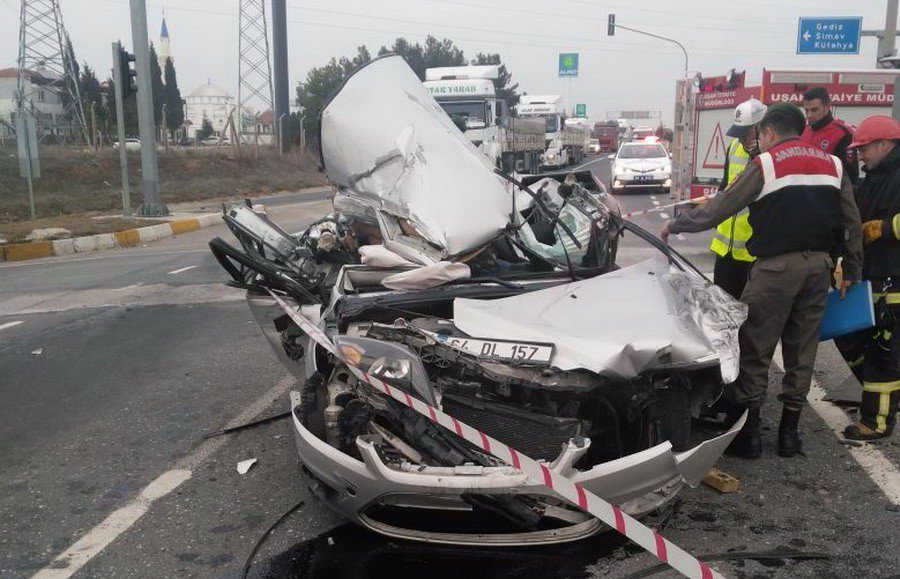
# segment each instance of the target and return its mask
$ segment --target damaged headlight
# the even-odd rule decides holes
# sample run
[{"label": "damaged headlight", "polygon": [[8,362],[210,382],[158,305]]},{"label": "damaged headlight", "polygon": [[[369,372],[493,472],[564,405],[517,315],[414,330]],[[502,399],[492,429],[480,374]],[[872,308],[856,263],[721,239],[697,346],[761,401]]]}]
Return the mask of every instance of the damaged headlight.
[{"label": "damaged headlight", "polygon": [[428,376],[420,359],[411,349],[399,344],[361,337],[336,336],[335,344],[344,359],[350,364],[390,385],[415,394],[426,403],[433,405],[437,404],[436,396],[431,386]]}]

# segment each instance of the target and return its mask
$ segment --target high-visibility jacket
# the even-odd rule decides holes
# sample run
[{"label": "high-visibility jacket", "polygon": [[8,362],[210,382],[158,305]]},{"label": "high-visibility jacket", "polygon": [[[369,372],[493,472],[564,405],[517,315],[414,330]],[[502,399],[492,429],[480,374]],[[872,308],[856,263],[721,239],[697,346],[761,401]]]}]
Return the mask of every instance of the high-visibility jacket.
[{"label": "high-visibility jacket", "polygon": [[[752,262],[755,258],[748,252],[746,245],[752,234],[752,229],[749,223],[749,209],[745,208],[736,215],[727,219],[718,225],[710,244],[710,250],[723,257],[730,253],[733,259],[740,261]],[[743,171],[750,159],[749,155],[742,146],[739,139],[733,139],[728,147],[726,159],[727,165],[727,179],[724,185],[724,189]]]}]

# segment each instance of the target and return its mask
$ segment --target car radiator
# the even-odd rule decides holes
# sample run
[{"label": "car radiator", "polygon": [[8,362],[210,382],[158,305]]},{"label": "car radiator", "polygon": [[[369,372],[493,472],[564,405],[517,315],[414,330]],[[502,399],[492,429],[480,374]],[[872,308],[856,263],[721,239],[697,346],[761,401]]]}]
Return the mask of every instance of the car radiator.
[{"label": "car radiator", "polygon": [[452,395],[445,395],[442,400],[443,411],[478,429],[534,459],[551,461],[557,458],[564,446],[571,438],[581,436],[583,422],[573,418],[555,418],[550,416],[530,413],[521,410]]}]

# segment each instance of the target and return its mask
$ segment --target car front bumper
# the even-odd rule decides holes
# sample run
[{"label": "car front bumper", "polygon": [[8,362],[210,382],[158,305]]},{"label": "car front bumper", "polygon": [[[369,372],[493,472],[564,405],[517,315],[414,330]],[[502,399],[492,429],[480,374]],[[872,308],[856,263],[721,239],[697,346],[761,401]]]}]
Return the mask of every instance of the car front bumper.
[{"label": "car front bumper", "polygon": [[[504,532],[423,529],[416,525],[401,524],[381,516],[384,508],[404,510],[409,515],[400,519],[406,522],[424,518],[435,520],[443,513],[450,517],[473,509],[462,495],[526,495],[536,498],[557,498],[553,491],[510,466],[490,467],[473,466],[439,467],[403,463],[399,468],[387,464],[379,457],[373,436],[361,436],[356,439],[362,461],[345,454],[317,437],[300,422],[296,412],[301,400],[300,393],[291,391],[292,419],[299,457],[311,490],[330,507],[347,518],[378,533],[402,539],[461,545],[535,545],[568,542],[590,536],[605,527],[600,522],[581,512],[565,510],[566,524],[548,530]],[[727,432],[682,453],[674,453],[670,443],[666,442],[640,452],[594,466],[584,472],[572,466],[588,449],[591,441],[585,440],[580,446],[571,440],[549,467],[555,473],[569,478],[633,516],[640,516],[658,508],[674,498],[685,483],[696,487],[743,425],[743,419]]]},{"label": "car front bumper", "polygon": [[614,175],[612,181],[612,188],[618,190],[629,188],[647,188],[656,187],[669,188],[671,185],[671,173],[652,173],[646,174],[624,173]]}]

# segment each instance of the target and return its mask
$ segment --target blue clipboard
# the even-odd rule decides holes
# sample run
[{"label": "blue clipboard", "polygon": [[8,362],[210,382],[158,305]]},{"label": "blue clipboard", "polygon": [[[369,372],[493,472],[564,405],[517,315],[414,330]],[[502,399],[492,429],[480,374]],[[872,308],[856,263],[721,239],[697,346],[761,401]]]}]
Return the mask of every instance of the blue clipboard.
[{"label": "blue clipboard", "polygon": [[847,291],[844,300],[840,299],[840,292],[832,289],[828,293],[825,310],[820,329],[820,341],[827,340],[863,329],[873,327],[875,323],[874,307],[871,282],[865,281],[853,284]]}]

